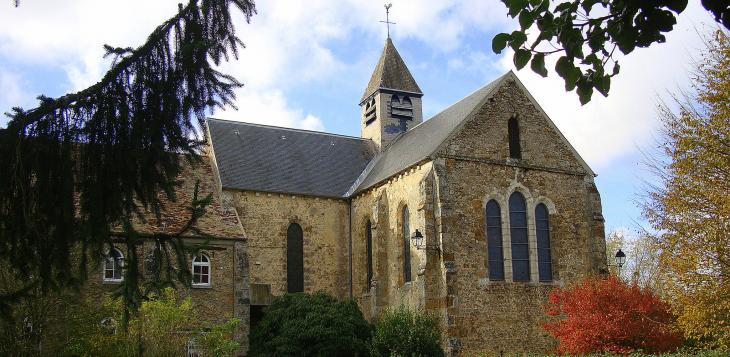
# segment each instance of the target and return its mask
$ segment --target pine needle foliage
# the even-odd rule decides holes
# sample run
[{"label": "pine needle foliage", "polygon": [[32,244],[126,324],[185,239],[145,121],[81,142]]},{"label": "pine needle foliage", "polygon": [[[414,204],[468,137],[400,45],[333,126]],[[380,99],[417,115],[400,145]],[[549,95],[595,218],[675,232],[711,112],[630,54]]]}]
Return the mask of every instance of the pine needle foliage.
[{"label": "pine needle foliage", "polygon": [[[30,110],[14,107],[7,127],[0,130],[0,156],[4,161],[0,174],[0,252],[25,286],[16,291],[0,293],[0,308],[5,308],[35,286],[46,292],[76,285],[86,277],[87,266],[109,248],[113,237],[126,244],[128,261],[121,292],[128,307],[138,306],[141,298],[136,244],[141,238],[132,225],[133,219],[144,219],[143,212],[151,212],[159,217],[166,200],[174,201],[183,159],[197,163],[204,136],[201,132],[206,112],[234,104],[234,90],[242,85],[236,79],[217,70],[216,66],[232,57],[236,58],[243,42],[236,36],[232,9],[240,11],[247,23],[255,12],[254,3],[248,0],[189,0],[186,5],[180,4],[178,13],[157,27],[137,49],[105,46],[107,55],[113,58],[111,68],[99,82],[83,90],[57,98],[40,96],[38,106]],[[179,253],[183,247],[180,236],[190,230],[204,211],[210,197],[200,198],[196,196],[190,206],[190,222],[179,232],[155,235],[161,256],[171,249]],[[179,255],[178,263],[185,263],[185,254]],[[113,231],[113,227],[122,227],[121,233]]]}]

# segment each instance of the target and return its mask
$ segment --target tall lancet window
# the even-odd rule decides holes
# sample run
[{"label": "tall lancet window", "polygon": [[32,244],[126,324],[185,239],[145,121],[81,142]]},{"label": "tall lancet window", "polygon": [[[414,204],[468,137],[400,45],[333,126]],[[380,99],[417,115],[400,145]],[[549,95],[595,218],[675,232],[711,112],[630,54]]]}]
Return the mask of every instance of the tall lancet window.
[{"label": "tall lancet window", "polygon": [[501,212],[499,205],[495,200],[490,200],[486,206],[486,223],[487,243],[489,280],[504,280],[504,263],[502,237]]},{"label": "tall lancet window", "polygon": [[509,119],[508,123],[508,127],[509,147],[510,157],[514,159],[521,159],[520,133],[519,126],[516,116],[514,116]]},{"label": "tall lancet window", "polygon": [[514,192],[509,199],[510,230],[512,257],[513,281],[530,281],[529,250],[528,231],[526,213],[526,203],[523,195],[518,192]]},{"label": "tall lancet window", "polygon": [[367,256],[366,267],[367,271],[366,282],[367,286],[365,288],[369,290],[373,277],[373,258],[372,235],[372,225],[369,219],[366,224],[366,258]]},{"label": "tall lancet window", "polygon": [[303,232],[301,227],[297,223],[293,223],[288,227],[287,234],[287,292],[289,293],[304,292],[304,272],[303,249]]},{"label": "tall lancet window", "polygon": [[550,237],[549,216],[547,208],[543,203],[537,205],[535,212],[536,233],[539,280],[542,281],[552,281],[552,267],[551,258]]},{"label": "tall lancet window", "polygon": [[405,206],[402,211],[403,233],[403,253],[404,257],[403,262],[404,282],[411,282],[411,262],[410,239],[409,216],[409,212],[407,206]]}]

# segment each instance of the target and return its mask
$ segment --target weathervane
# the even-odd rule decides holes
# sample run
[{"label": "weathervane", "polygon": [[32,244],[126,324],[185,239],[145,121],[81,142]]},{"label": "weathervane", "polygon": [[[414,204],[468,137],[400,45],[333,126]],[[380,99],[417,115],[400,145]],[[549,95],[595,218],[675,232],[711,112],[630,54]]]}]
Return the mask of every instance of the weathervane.
[{"label": "weathervane", "polygon": [[385,23],[387,27],[387,37],[390,38],[389,25],[392,24],[397,24],[389,21],[389,10],[392,6],[392,3],[387,3],[389,4],[385,4],[384,6],[386,10],[386,20],[384,21],[380,21],[381,23]]}]

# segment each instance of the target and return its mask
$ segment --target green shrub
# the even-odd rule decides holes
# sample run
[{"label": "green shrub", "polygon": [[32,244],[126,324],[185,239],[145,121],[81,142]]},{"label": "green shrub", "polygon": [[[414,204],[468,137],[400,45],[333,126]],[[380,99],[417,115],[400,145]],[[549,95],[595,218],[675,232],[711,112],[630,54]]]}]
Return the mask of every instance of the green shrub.
[{"label": "green shrub", "polygon": [[284,295],[275,299],[265,312],[261,321],[251,332],[249,356],[338,356],[367,355],[369,341],[371,333],[370,327],[354,301],[340,301],[323,293],[312,294],[297,293]]},{"label": "green shrub", "polygon": [[70,325],[72,332],[61,355],[76,356],[176,356],[183,355],[189,340],[194,339],[197,350],[201,356],[227,356],[234,355],[240,347],[239,342],[233,340],[233,333],[241,320],[235,318],[216,325],[206,325],[200,323],[190,297],[179,299],[174,289],[168,287],[160,294],[142,303],[138,313],[129,320],[128,331],[124,331],[120,323],[122,319],[122,306],[120,300],[108,298],[102,306],[94,306],[92,302],[78,305],[68,316],[73,320]]},{"label": "green shrub", "polygon": [[393,356],[445,356],[440,344],[440,332],[438,319],[435,315],[411,311],[405,308],[400,308],[386,310],[379,318],[375,325],[371,346],[371,351],[374,356],[388,357]]}]

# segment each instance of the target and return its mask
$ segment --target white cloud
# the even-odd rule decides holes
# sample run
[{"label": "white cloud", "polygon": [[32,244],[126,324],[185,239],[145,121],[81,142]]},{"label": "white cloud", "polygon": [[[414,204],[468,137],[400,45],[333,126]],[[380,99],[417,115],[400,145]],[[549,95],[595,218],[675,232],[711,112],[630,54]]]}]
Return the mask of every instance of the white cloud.
[{"label": "white cloud", "polygon": [[235,120],[268,125],[299,128],[303,129],[320,131],[324,130],[324,126],[321,120],[312,114],[306,114],[300,109],[294,109],[289,107],[282,92],[280,91],[261,92],[242,89],[237,94],[238,99],[236,103],[239,109],[238,111],[230,110],[214,112],[213,117],[224,119]]},{"label": "white cloud", "polygon": [[[286,96],[288,90],[302,86],[309,86],[372,70],[360,58],[349,64],[331,53],[332,44],[346,42],[355,31],[366,33],[372,38],[383,37],[386,28],[379,21],[385,17],[382,3],[360,0],[331,1],[327,0],[298,1],[300,0],[259,2],[251,24],[245,24],[241,19],[238,31],[247,48],[242,51],[240,60],[223,64],[222,69],[246,83],[246,91],[239,91],[237,105],[241,110],[237,115],[227,110],[226,115],[243,120],[260,120],[266,117],[276,118],[278,125],[323,127],[318,118],[298,114],[303,110],[289,107]],[[120,2],[89,0],[62,1],[37,0],[23,2],[19,9],[9,7],[0,12],[0,51],[14,61],[61,68],[67,73],[69,90],[79,90],[98,81],[108,66],[108,60],[102,59],[104,43],[119,46],[135,46],[141,44],[154,27],[175,12],[178,1],[157,1],[131,0]],[[496,0],[437,0],[426,3],[415,0],[394,0],[391,20],[397,22],[392,33],[396,38],[417,38],[433,49],[447,52],[458,48],[467,34],[506,23],[505,8]],[[374,49],[382,44],[378,41],[373,41],[365,46]],[[263,106],[253,100],[263,100],[276,107]],[[378,56],[375,49],[371,56]]]},{"label": "white cloud", "polygon": [[6,68],[0,67],[0,123],[7,122],[7,117],[3,114],[12,110],[12,107],[19,106],[32,100],[23,88],[21,77],[7,70]]},{"label": "white cloud", "polygon": [[[629,55],[620,59],[621,73],[613,79],[609,96],[605,98],[596,91],[588,105],[581,106],[575,92],[565,93],[563,80],[553,70],[557,56],[548,59],[547,67],[551,71],[549,78],[542,78],[527,67],[516,73],[547,113],[577,150],[595,170],[599,171],[621,156],[635,151],[653,140],[652,136],[658,125],[656,110],[658,100],[668,92],[686,86],[688,73],[692,59],[691,55],[702,47],[695,29],[702,22],[713,23],[698,3],[690,3],[686,12],[679,16],[679,24],[667,36],[667,42],[647,49],[638,49]],[[502,69],[513,69],[511,51],[501,59]]]},{"label": "white cloud", "polygon": [[[352,78],[365,78],[371,70],[385,34],[385,27],[379,22],[385,15],[382,3],[363,0],[310,0],[278,0],[257,2],[258,13],[249,25],[239,20],[238,32],[247,47],[241,51],[241,60],[223,64],[222,69],[245,83],[246,87],[237,91],[239,112],[228,110],[214,114],[237,120],[321,130],[325,127],[317,114],[291,105],[288,96],[293,91],[338,81],[352,83]],[[589,105],[581,107],[574,93],[565,94],[560,77],[540,78],[527,69],[517,73],[568,138],[595,168],[599,169],[642,142],[656,125],[654,110],[657,92],[684,82],[685,68],[696,37],[689,19],[708,18],[699,4],[691,2],[688,11],[680,16],[680,26],[669,34],[667,44],[637,51],[622,61],[622,73],[614,82],[609,99],[596,95]],[[0,53],[14,61],[59,68],[67,73],[69,90],[77,90],[99,81],[108,63],[102,57],[102,45],[133,46],[141,44],[154,27],[175,12],[178,1],[155,1],[133,0],[115,2],[92,0],[57,1],[49,0],[24,1],[16,10],[10,3],[0,5]],[[489,32],[510,30],[516,25],[507,17],[504,5],[499,0],[392,0],[391,20],[397,23],[391,30],[397,42],[418,40],[419,44],[447,58],[445,69],[475,73],[486,78],[499,63],[491,61]],[[334,47],[357,47],[366,50],[366,58],[348,58],[333,52]],[[472,48],[465,44],[469,36],[483,37],[478,47]],[[351,37],[363,35],[373,40],[360,44],[349,43]],[[428,63],[429,58],[412,60],[412,69],[420,63]],[[502,69],[511,67],[511,59],[503,58]]]}]

